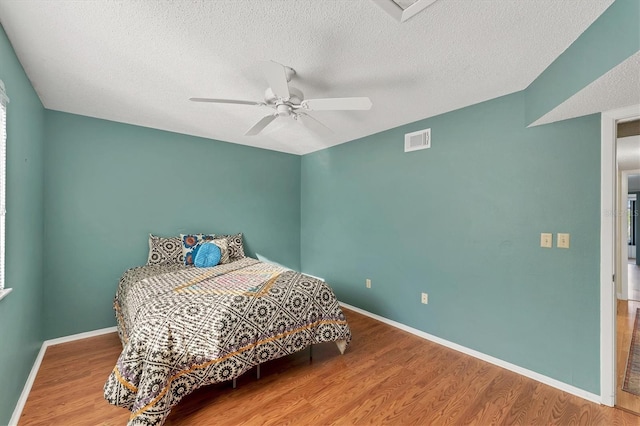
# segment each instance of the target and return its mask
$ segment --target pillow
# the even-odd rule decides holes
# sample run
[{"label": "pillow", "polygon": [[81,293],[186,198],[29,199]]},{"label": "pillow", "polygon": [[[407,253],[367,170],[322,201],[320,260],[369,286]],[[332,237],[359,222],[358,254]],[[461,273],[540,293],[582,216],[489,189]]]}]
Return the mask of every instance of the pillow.
[{"label": "pillow", "polygon": [[217,238],[210,242],[218,246],[221,252],[221,257],[219,263],[220,264],[225,264],[230,262],[229,257],[228,242],[226,238]]},{"label": "pillow", "polygon": [[245,257],[243,245],[243,241],[242,232],[234,235],[220,235],[215,238],[218,239],[226,239],[227,241],[229,253],[229,261],[232,262],[241,259]]},{"label": "pillow", "polygon": [[182,245],[179,237],[175,237],[165,238],[152,235],[154,234],[149,234],[149,251],[147,265],[153,265],[176,264],[183,263]]},{"label": "pillow", "polygon": [[193,251],[197,246],[200,243],[204,241],[209,241],[214,239],[214,234],[180,234],[181,248],[184,264],[188,266],[193,265]]},{"label": "pillow", "polygon": [[194,266],[200,268],[211,267],[215,266],[220,262],[221,256],[221,251],[220,247],[216,244],[212,242],[205,242],[200,244],[194,249],[193,254],[193,258]]}]

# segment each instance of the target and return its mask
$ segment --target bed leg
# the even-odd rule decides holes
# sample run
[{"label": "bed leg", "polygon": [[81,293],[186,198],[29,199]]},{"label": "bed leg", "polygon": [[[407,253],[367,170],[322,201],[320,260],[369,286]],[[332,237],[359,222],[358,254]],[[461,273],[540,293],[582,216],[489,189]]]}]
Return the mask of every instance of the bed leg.
[{"label": "bed leg", "polygon": [[236,389],[236,378],[233,378],[232,383],[232,388],[235,389]]},{"label": "bed leg", "polygon": [[312,343],[309,347],[309,360],[311,364],[313,357],[313,345]]},{"label": "bed leg", "polygon": [[347,346],[347,341],[345,340],[339,340],[335,342],[341,354],[344,354],[345,351]]},{"label": "bed leg", "polygon": [[260,364],[257,365],[256,376],[258,380],[259,380],[261,376]]}]

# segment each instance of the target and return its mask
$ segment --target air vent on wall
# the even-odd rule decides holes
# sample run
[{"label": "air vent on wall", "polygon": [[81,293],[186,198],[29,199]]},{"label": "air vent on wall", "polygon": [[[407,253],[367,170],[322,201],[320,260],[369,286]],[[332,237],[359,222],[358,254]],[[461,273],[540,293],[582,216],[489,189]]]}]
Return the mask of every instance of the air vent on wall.
[{"label": "air vent on wall", "polygon": [[407,152],[424,149],[430,148],[431,144],[431,129],[426,129],[419,131],[405,134],[405,147],[404,151]]}]

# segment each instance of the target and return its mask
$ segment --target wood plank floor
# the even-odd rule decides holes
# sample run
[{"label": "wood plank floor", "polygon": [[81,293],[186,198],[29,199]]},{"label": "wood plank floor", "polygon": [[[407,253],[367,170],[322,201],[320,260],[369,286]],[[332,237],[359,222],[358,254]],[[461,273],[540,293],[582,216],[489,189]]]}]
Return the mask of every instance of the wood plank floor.
[{"label": "wood plank floor", "polygon": [[[334,344],[315,345],[311,365],[306,351],[264,364],[260,381],[251,370],[238,379],[238,388],[233,390],[228,383],[202,388],[185,398],[167,419],[166,425],[341,425],[364,424],[413,425],[552,425],[639,425],[640,418],[632,414],[586,401],[530,379],[420,338],[349,310],[345,310],[353,335],[352,345],[341,356]],[[48,348],[18,425],[124,425],[129,413],[124,409],[111,406],[102,398],[102,386],[113,367],[121,348],[117,335],[113,333]]]}]

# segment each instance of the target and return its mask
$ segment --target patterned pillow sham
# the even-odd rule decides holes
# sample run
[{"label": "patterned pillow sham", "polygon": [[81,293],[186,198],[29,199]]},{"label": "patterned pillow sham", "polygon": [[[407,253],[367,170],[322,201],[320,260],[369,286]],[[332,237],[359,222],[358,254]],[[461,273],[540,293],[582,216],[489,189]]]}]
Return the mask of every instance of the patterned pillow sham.
[{"label": "patterned pillow sham", "polygon": [[204,241],[210,241],[214,239],[215,234],[180,234],[181,251],[183,256],[183,261],[185,265],[190,266],[194,265],[193,258],[193,251],[197,245]]},{"label": "patterned pillow sham", "polygon": [[149,251],[147,265],[157,265],[176,264],[183,263],[182,245],[179,237],[168,237],[170,238],[159,237],[149,233]]},{"label": "patterned pillow sham", "polygon": [[215,244],[220,249],[221,255],[220,259],[219,264],[225,264],[230,262],[228,244],[228,240],[225,238],[215,238],[214,240],[209,243],[211,243]]},{"label": "patterned pillow sham", "polygon": [[244,252],[243,243],[243,233],[239,233],[234,235],[219,235],[214,239],[223,239],[223,238],[227,240],[229,255],[229,261],[232,262],[246,257]]}]

